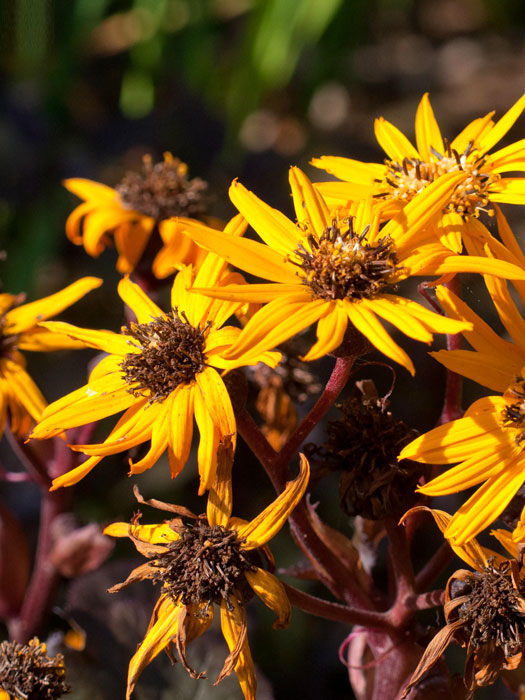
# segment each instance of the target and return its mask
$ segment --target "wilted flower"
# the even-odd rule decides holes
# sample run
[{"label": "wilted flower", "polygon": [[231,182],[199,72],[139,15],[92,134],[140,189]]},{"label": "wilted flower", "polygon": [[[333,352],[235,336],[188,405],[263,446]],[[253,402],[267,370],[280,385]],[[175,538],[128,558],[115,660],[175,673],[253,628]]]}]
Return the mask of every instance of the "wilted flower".
[{"label": "wilted flower", "polygon": [[0,644],[0,700],[54,700],[72,691],[65,681],[64,660],[62,654],[50,657],[46,654],[46,646],[35,637],[26,645],[5,641]]}]

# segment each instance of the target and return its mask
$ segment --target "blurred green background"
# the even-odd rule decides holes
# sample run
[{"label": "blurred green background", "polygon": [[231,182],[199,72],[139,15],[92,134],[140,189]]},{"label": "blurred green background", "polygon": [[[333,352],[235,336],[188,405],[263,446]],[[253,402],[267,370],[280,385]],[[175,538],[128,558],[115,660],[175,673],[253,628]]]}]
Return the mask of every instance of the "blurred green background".
[{"label": "blurred green background", "polygon": [[[64,222],[77,201],[59,184],[65,177],[87,177],[114,186],[128,169],[137,167],[144,152],[158,159],[168,150],[189,164],[190,175],[208,179],[214,199],[213,214],[226,218],[234,212],[225,193],[234,176],[264,199],[290,214],[287,166],[298,163],[314,178],[322,179],[307,163],[313,155],[344,155],[367,160],[383,159],[373,135],[373,119],[383,114],[412,138],[415,109],[423,92],[429,91],[442,131],[452,136],[473,118],[494,109],[501,115],[525,90],[525,5],[517,0],[5,0],[0,3],[0,235],[2,291],[27,291],[31,298],[50,293],[83,274],[103,275],[107,284],[64,316],[78,324],[118,329],[123,311],[115,292],[114,251],[107,251],[96,262],[65,240]],[[251,627],[257,660],[273,683],[276,700],[294,695],[306,699],[351,697],[344,668],[337,659],[337,649],[348,630],[298,614],[290,632],[270,633],[268,616],[257,611]],[[117,698],[129,656],[148,617],[135,599],[107,616],[104,588],[127,575],[127,565],[107,579],[77,582],[64,596],[85,625],[93,628],[95,656],[78,665],[87,688],[96,679],[97,691],[90,689],[85,697]],[[123,478],[126,469],[122,458],[114,469],[102,467],[78,489],[77,510],[86,520],[128,519],[134,508],[130,482]],[[30,362],[49,400],[79,385],[78,356],[70,363],[49,355]],[[190,471],[167,487],[167,465],[162,464],[140,480],[142,492],[200,508]],[[164,697],[154,683],[173,683],[164,672],[148,675],[143,698],[194,697],[216,699],[241,697],[235,682],[229,689],[169,690]],[[272,497],[263,475],[237,473],[238,502],[256,512]],[[37,501],[21,494],[22,486],[10,486],[4,491],[26,522],[36,527]],[[420,413],[430,428],[440,407],[412,394],[409,407],[402,397],[397,403],[404,417]],[[428,370],[421,366],[420,381],[443,381],[439,368]],[[512,130],[512,140],[525,137],[524,119]],[[344,516],[332,515],[332,524],[348,530]],[[250,498],[260,481],[262,495],[256,504]],[[284,549],[284,566],[294,563],[292,551]],[[518,234],[523,228],[524,216],[513,215]],[[90,599],[90,617],[81,601]],[[98,623],[91,611],[100,610]],[[129,544],[120,550],[130,556]],[[121,641],[107,641],[112,633]]]}]

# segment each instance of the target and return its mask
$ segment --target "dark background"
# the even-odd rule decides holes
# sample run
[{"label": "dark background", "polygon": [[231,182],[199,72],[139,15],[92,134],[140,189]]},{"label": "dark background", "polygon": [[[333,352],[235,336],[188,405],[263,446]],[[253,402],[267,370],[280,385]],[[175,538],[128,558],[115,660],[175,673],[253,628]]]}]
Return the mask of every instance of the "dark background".
[{"label": "dark background", "polygon": [[[452,138],[470,120],[495,108],[500,116],[525,90],[525,11],[522,3],[509,0],[4,0],[0,5],[0,246],[7,256],[0,268],[1,291],[27,292],[30,299],[53,292],[82,275],[104,276],[105,284],[63,316],[77,324],[117,330],[123,317],[116,291],[115,253],[107,250],[96,262],[66,240],[63,224],[77,200],[59,184],[65,177],[86,177],[115,186],[127,169],[137,167],[144,152],[158,159],[168,150],[189,164],[190,175],[208,179],[214,199],[213,214],[227,219],[233,212],[226,190],[235,176],[267,202],[291,214],[287,173],[289,164],[301,165],[314,180],[323,178],[308,162],[313,155],[346,155],[366,161],[384,158],[373,136],[373,118],[383,115],[412,138],[415,110],[423,92],[428,91],[443,133]],[[88,631],[88,651],[71,662],[79,679],[73,698],[119,698],[128,660],[147,623],[151,603],[150,586],[141,583],[139,593],[110,599],[104,588],[125,577],[132,563],[118,561],[64,589],[60,601]],[[352,697],[336,651],[349,630],[296,613],[290,631],[271,633],[268,612],[253,604],[250,631],[255,658],[272,682],[276,700],[294,695],[306,699]],[[418,344],[402,341],[416,361],[416,382],[400,367],[392,407],[410,424],[423,430],[433,426],[439,414],[444,374]],[[77,488],[75,510],[85,521],[128,520],[135,507],[123,458],[106,461]],[[144,674],[142,698],[240,698],[235,682],[222,687],[187,682],[179,667],[175,674],[160,665]],[[29,367],[50,401],[80,385],[85,379],[84,361],[90,354],[31,356]],[[273,496],[266,480],[241,446],[234,475],[235,513],[248,518],[266,505]],[[162,463],[137,480],[143,493],[200,509],[191,463],[175,484],[169,482],[167,464]],[[29,531],[37,531],[38,497],[21,484],[3,490]],[[319,491],[322,515],[349,535],[351,530],[346,518],[336,510],[336,480]],[[479,283],[469,278],[464,282],[465,299],[492,318]],[[284,532],[275,543],[279,566],[292,565],[296,556]],[[524,215],[516,208],[509,210],[518,235],[524,229]],[[392,376],[376,369],[376,382],[385,393]],[[195,653],[207,665],[212,635]],[[511,131],[512,141],[525,137],[523,118]],[[332,360],[314,365],[324,379]],[[118,544],[118,552],[131,557],[131,543]],[[477,387],[467,387],[466,402],[479,394]],[[503,697],[501,689],[490,689],[485,697]],[[226,653],[221,645],[214,660]]]}]

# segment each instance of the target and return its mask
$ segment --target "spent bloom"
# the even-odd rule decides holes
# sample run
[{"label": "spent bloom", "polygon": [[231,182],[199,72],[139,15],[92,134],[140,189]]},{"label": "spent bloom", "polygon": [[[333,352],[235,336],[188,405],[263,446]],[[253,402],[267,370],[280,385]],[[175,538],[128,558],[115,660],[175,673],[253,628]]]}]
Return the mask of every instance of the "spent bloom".
[{"label": "spent bloom", "polygon": [[524,171],[525,141],[521,140],[492,153],[488,153],[508,132],[525,108],[525,94],[497,122],[493,122],[494,111],[474,120],[451,142],[443,137],[426,93],[418,106],[415,122],[416,147],[392,124],[381,117],[375,121],[375,136],[387,155],[384,164],[360,162],[349,158],[326,156],[313,160],[312,164],[339,178],[343,182],[327,182],[316,185],[333,206],[346,206],[348,202],[370,196],[381,202],[385,215],[392,216],[444,175],[455,172],[461,176],[429,226],[444,245],[456,252],[461,252],[463,240],[469,249],[469,240],[477,237],[480,226],[475,224],[481,212],[494,213],[492,206],[498,203],[525,204],[525,179],[511,174]]},{"label": "spent bloom", "polygon": [[46,645],[34,637],[28,644],[24,645],[14,642],[5,641],[0,644],[0,700],[55,700],[70,692],[72,688],[65,682],[65,673],[64,660],[61,653],[51,657],[47,655]]},{"label": "spent bloom", "polygon": [[[179,474],[188,459],[192,441],[194,417],[200,432],[198,455],[201,495],[214,480],[217,445],[226,435],[236,436],[236,423],[229,394],[219,373],[261,361],[275,367],[281,354],[248,351],[234,361],[225,358],[225,353],[238,337],[241,329],[223,325],[242,304],[216,300],[189,292],[193,286],[243,281],[239,273],[229,273],[225,261],[210,253],[197,273],[192,266],[186,266],[177,274],[172,287],[170,312],[165,313],[135,284],[125,277],[119,284],[118,292],[125,303],[133,310],[137,319],[119,334],[103,330],[89,330],[62,323],[48,326],[109,354],[94,368],[86,385],[49,405],[30,437],[48,438],[74,427],[125,411],[106,440],[100,444],[72,446],[91,457],[77,468],[54,480],[53,488],[72,485],[89,473],[105,455],[121,453],[150,439],[151,445],[146,455],[137,462],[130,461],[130,474],[140,473],[152,467],[167,449],[172,479]],[[243,235],[246,225],[238,215],[227,227],[232,236]]]},{"label": "spent bloom", "polygon": [[262,567],[264,559],[272,565],[273,559],[266,545],[280,529],[303,495],[308,484],[309,468],[307,460],[301,455],[300,473],[294,480],[287,483],[282,493],[250,522],[231,516],[231,494],[225,496],[223,487],[230,484],[231,452],[226,443],[223,450],[219,449],[219,464],[216,487],[210,491],[206,515],[196,516],[185,508],[156,501],[140,501],[172,513],[176,517],[157,525],[140,525],[137,518],[131,523],[115,523],[106,528],[105,534],[117,537],[129,537],[138,549],[149,561],[133,570],[126,581],[113,587],[109,592],[115,592],[136,581],[148,579],[162,586],[146,635],[129,664],[127,698],[128,700],[143,669],[164,649],[171,654],[171,647],[175,646],[182,664],[194,679],[205,675],[192,669],[186,658],[186,646],[209,628],[213,620],[215,604],[219,606],[222,632],[230,650],[216,683],[235,671],[246,700],[254,700],[256,696],[256,677],[247,637],[246,603],[256,594],[276,615],[275,628],[288,627],[291,609],[284,587],[274,575]]}]

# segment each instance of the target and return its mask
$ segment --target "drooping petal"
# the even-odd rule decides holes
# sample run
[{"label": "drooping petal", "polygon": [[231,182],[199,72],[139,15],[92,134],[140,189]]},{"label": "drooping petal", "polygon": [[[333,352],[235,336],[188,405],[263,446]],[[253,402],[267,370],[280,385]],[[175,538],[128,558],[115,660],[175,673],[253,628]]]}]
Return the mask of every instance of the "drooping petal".
[{"label": "drooping petal", "polygon": [[212,367],[207,367],[201,372],[197,373],[196,380],[205,405],[211,417],[213,422],[221,436],[231,435],[235,445],[236,425],[235,418],[229,395],[223,381],[217,372]]},{"label": "drooping petal", "polygon": [[13,395],[20,404],[34,420],[39,420],[47,404],[42,394],[28,373],[18,364],[7,358],[3,358],[1,362],[2,373],[9,385]]},{"label": "drooping petal", "polygon": [[415,119],[415,127],[417,148],[422,159],[427,162],[435,161],[436,157],[433,153],[433,149],[444,156],[445,150],[440,130],[430,103],[428,93],[425,93],[418,106]]},{"label": "drooping petal", "polygon": [[209,492],[207,506],[207,519],[210,526],[221,525],[219,526],[227,527],[232,511],[232,470],[234,453],[234,449],[231,438],[232,437],[228,436],[221,440],[216,451],[217,455],[217,466],[215,478]]},{"label": "drooping petal", "polygon": [[246,612],[244,606],[231,599],[232,610],[230,610],[226,601],[221,601],[221,629],[230,650],[230,654],[226,661],[215,685],[234,670],[239,681],[245,700],[256,700],[257,681],[254,666],[246,634]]},{"label": "drooping petal", "polygon": [[241,544],[242,549],[248,550],[263,546],[279,531],[290,514],[302,498],[308,484],[310,470],[307,459],[301,453],[300,458],[300,473],[294,480],[287,483],[283,492],[266,508],[255,518],[246,524],[240,526],[237,530],[239,539],[245,541]]},{"label": "drooping petal", "polygon": [[193,432],[193,399],[195,391],[194,385],[181,385],[172,393],[170,423],[168,438],[168,450],[171,478],[175,478],[182,470],[188,458],[191,447]]},{"label": "drooping petal", "polygon": [[273,629],[283,629],[288,627],[291,614],[291,606],[284,587],[280,581],[271,573],[258,567],[255,571],[247,570],[245,574],[247,580],[253,590],[262,601],[276,614],[277,618],[273,624]]},{"label": "drooping petal", "polygon": [[129,458],[130,474],[135,474],[142,473],[154,466],[166,449],[168,445],[170,430],[170,422],[172,394],[162,403],[162,409],[159,411],[159,415],[153,424],[151,439],[151,446],[147,453],[143,458],[135,463]]},{"label": "drooping petal", "polygon": [[362,299],[361,306],[367,308],[372,312],[391,324],[409,337],[422,342],[430,343],[433,337],[424,324],[406,310],[403,306],[397,302],[397,297],[390,298],[378,297],[370,301]]},{"label": "drooping petal", "polygon": [[304,361],[312,361],[324,356],[339,347],[344,337],[348,324],[348,318],[343,305],[336,302],[328,313],[319,319],[317,326],[317,342],[313,345],[305,356],[301,358]]},{"label": "drooping petal", "polygon": [[95,209],[85,217],[83,225],[83,234],[82,241],[85,249],[88,254],[93,257],[98,257],[104,249],[106,233],[127,222],[133,221],[141,216],[135,212],[125,211],[118,206]]},{"label": "drooping petal", "polygon": [[102,457],[91,457],[86,460],[77,467],[58,477],[53,480],[52,485],[49,490],[54,491],[60,488],[75,485],[96,467],[102,459]]},{"label": "drooping petal", "polygon": [[131,336],[116,333],[104,330],[96,330],[80,328],[67,323],[61,322],[48,321],[39,324],[50,331],[63,334],[82,342],[87,346],[106,352],[117,354],[123,356],[133,351],[135,347],[132,342]]},{"label": "drooping petal", "polygon": [[101,286],[103,280],[93,277],[85,277],[69,285],[61,291],[37,301],[13,308],[5,315],[6,326],[4,331],[8,334],[19,334],[33,327],[38,323],[47,319],[59,313],[84,296],[88,292]]},{"label": "drooping petal", "polygon": [[360,303],[347,302],[345,306],[350,322],[381,352],[391,359],[404,366],[413,375],[416,373],[412,362],[409,356],[393,340],[372,311],[364,306]]},{"label": "drooping petal", "polygon": [[212,419],[201,392],[197,390],[194,397],[194,407],[195,417],[199,431],[200,436],[197,456],[200,481],[199,488],[199,495],[203,495],[207,489],[211,487],[215,479],[217,463],[217,452],[221,436]]},{"label": "drooping petal", "polygon": [[129,664],[127,684],[126,700],[130,700],[133,690],[140,675],[144,669],[159,653],[165,649],[177,633],[179,621],[184,609],[183,605],[174,605],[168,596],[160,596],[153,613],[148,631]]},{"label": "drooping petal", "polygon": [[460,214],[454,211],[445,211],[437,222],[437,230],[440,243],[448,249],[457,254],[461,254],[463,247],[463,237],[465,226],[464,221]]}]

